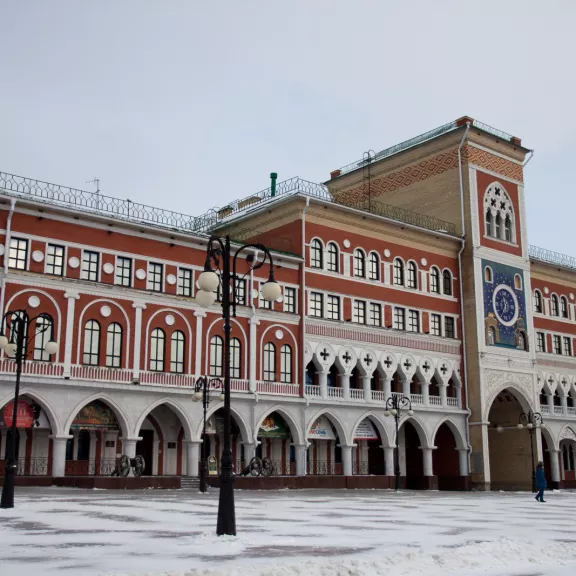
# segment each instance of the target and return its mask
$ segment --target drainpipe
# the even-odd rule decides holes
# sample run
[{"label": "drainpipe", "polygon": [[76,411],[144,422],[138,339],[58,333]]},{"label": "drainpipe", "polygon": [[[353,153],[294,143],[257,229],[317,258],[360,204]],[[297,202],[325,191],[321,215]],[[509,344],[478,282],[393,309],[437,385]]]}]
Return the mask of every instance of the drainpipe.
[{"label": "drainpipe", "polygon": [[9,252],[11,237],[11,222],[17,200],[13,198],[10,202],[10,210],[7,218],[4,251],[4,268],[1,281],[0,294],[0,309],[2,315],[4,311],[5,291],[6,277],[8,274]]},{"label": "drainpipe", "polygon": [[461,150],[470,128],[470,122],[467,122],[465,131],[459,146],[458,151],[459,178],[461,210],[461,247],[458,253],[459,287],[460,293],[460,301],[462,340],[462,352],[466,403],[465,407],[467,411],[466,422],[466,435],[468,462],[468,474],[471,475],[470,459],[471,461],[471,447],[469,427],[469,422],[471,415],[469,407],[468,380],[467,366],[465,317],[464,310],[463,288],[462,265],[461,256],[466,246],[465,235],[464,195],[462,168]]},{"label": "drainpipe", "polygon": [[301,296],[300,300],[301,304],[299,312],[301,317],[301,354],[302,356],[300,376],[302,384],[301,385],[301,391],[302,397],[304,397],[305,391],[306,364],[305,353],[305,345],[306,301],[305,287],[306,263],[305,221],[306,213],[310,203],[310,199],[307,195],[306,200],[306,204],[302,213],[302,229],[301,233],[302,253],[302,262],[301,285],[300,290]]},{"label": "drainpipe", "polygon": [[271,197],[275,197],[276,193],[276,189],[277,173],[273,172],[271,174],[270,172],[271,184]]}]

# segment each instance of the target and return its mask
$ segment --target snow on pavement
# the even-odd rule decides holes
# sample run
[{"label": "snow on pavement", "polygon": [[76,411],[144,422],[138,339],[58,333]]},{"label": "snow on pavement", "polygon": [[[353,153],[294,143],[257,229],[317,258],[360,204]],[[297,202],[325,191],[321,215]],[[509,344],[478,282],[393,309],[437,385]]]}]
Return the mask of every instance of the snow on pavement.
[{"label": "snow on pavement", "polygon": [[576,572],[576,493],[562,492],[548,493],[546,505],[537,503],[531,494],[362,491],[322,491],[236,492],[237,537],[216,538],[217,491],[206,495],[180,491],[88,491],[58,488],[18,488],[14,510],[0,510],[0,576],[77,575],[157,576],[170,575],[331,576],[337,574],[359,576],[379,574],[393,576],[454,574],[500,576],[574,576]]}]

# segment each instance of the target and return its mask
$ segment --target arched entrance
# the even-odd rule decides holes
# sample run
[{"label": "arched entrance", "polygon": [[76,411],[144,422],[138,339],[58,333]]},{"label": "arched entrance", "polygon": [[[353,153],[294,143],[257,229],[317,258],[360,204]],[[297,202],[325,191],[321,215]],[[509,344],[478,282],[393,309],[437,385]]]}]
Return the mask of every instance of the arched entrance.
[{"label": "arched entrance", "polygon": [[315,418],[311,424],[307,432],[307,440],[309,444],[307,451],[307,475],[340,475],[343,473],[342,458],[342,452],[340,444],[340,439],[336,428],[327,414],[322,414]]},{"label": "arched entrance", "polygon": [[[400,431],[400,444],[404,446],[404,465],[406,481],[406,489],[423,489],[428,487],[424,481],[423,456],[420,448],[423,444],[415,426],[409,420],[402,424]],[[402,458],[400,464],[402,470]]]},{"label": "arched entrance", "polygon": [[385,464],[383,447],[383,443],[378,429],[374,424],[370,417],[365,417],[358,425],[354,433],[353,440],[356,446],[353,450],[352,467],[352,473],[355,475],[385,475]]},{"label": "arched entrance", "polygon": [[[201,438],[206,441],[205,450],[206,458],[215,458],[217,463],[218,470],[220,470],[220,465],[224,440],[224,410],[220,408],[207,419],[206,436]],[[244,447],[240,428],[233,414],[231,414],[231,434],[232,462],[235,473],[239,474],[248,463],[245,460]]]},{"label": "arched entrance", "polygon": [[439,490],[458,490],[462,489],[462,482],[460,474],[460,469],[459,454],[456,439],[448,424],[444,422],[438,429],[434,440],[434,444],[436,448],[433,452],[433,470],[437,478]]},{"label": "arched entrance", "polygon": [[567,438],[560,441],[560,455],[561,471],[563,486],[565,488],[576,488],[576,440],[571,438]]},{"label": "arched entrance", "polygon": [[[489,459],[491,486],[491,490],[531,490],[532,466],[532,459],[530,442],[533,436],[526,427],[518,429],[521,413],[528,411],[528,402],[516,391],[512,389],[505,389],[496,396],[490,409],[488,419],[490,423],[489,432]],[[534,439],[534,458],[536,459],[536,444]]]},{"label": "arched entrance", "polygon": [[272,461],[274,469],[274,475],[291,475],[295,474],[295,453],[292,435],[290,428],[283,416],[278,412],[274,411],[267,416],[262,422],[258,431],[257,438],[259,443],[256,449],[256,456],[260,458],[268,458]]}]

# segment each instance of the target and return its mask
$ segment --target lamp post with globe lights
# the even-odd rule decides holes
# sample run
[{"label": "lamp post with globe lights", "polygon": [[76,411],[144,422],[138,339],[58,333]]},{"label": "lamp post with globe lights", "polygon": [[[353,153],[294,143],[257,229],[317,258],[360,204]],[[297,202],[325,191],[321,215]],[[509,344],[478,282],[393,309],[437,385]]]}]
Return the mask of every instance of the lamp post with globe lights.
[{"label": "lamp post with globe lights", "polygon": [[[222,295],[222,316],[224,320],[224,442],[221,461],[219,503],[217,525],[217,535],[236,535],[234,496],[234,475],[232,462],[230,398],[231,385],[230,366],[230,345],[231,317],[236,317],[236,306],[238,295],[238,283],[237,268],[238,257],[244,252],[249,250],[245,258],[249,268],[245,275],[264,266],[267,260],[269,265],[269,278],[262,288],[262,296],[266,301],[277,301],[281,294],[281,288],[274,279],[274,267],[272,255],[266,247],[259,243],[241,245],[233,248],[228,234],[224,239],[212,234],[208,241],[207,252],[204,269],[197,280],[198,290],[195,301],[202,307],[209,307],[216,301],[216,291],[221,285]],[[254,251],[264,254],[262,260],[255,260]]]},{"label": "lamp post with globe lights", "polygon": [[411,402],[409,398],[400,394],[394,394],[386,400],[386,410],[384,414],[386,417],[393,416],[395,420],[395,427],[396,431],[394,452],[395,454],[395,491],[400,490],[400,475],[399,452],[399,422],[402,416],[402,412],[407,410],[407,414],[412,417],[413,411],[411,406]]},{"label": "lamp post with globe lights", "polygon": [[198,379],[195,384],[193,399],[196,402],[202,400],[203,404],[203,432],[201,450],[200,486],[200,492],[207,493],[207,457],[205,448],[206,442],[206,429],[207,409],[210,402],[210,394],[216,391],[221,391],[219,398],[222,402],[224,400],[223,383],[219,378],[208,378],[204,376]]},{"label": "lamp post with globe lights", "polygon": [[530,410],[526,413],[522,412],[519,417],[519,422],[517,428],[521,431],[524,427],[528,429],[530,437],[532,468],[532,492],[536,493],[536,480],[535,467],[533,443],[533,436],[536,428],[540,428],[543,422],[542,415],[538,412],[534,412]]},{"label": "lamp post with globe lights", "polygon": [[[0,503],[0,508],[14,508],[14,493],[15,477],[17,469],[16,446],[17,424],[17,415],[22,368],[26,360],[28,349],[28,345],[45,332],[50,331],[49,339],[43,349],[46,354],[53,355],[58,351],[58,344],[54,339],[52,319],[46,314],[42,313],[35,317],[30,318],[26,310],[7,311],[3,317],[0,329],[0,349],[4,351],[9,358],[14,358],[16,365],[16,378],[14,398],[12,410],[11,435],[10,440],[7,444],[5,469],[4,474],[4,481]],[[28,335],[32,326],[35,326],[34,338],[30,339]],[[9,332],[9,337],[5,335],[7,328]]]}]

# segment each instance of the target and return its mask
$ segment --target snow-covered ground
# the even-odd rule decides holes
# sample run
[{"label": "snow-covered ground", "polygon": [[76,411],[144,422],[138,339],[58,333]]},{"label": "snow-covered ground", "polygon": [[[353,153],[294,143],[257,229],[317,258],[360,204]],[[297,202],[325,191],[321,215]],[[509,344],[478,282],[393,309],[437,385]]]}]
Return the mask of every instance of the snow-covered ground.
[{"label": "snow-covered ground", "polygon": [[178,491],[85,491],[70,489],[17,489],[15,509],[0,511],[0,576],[50,576],[54,575],[89,576],[100,574],[136,575],[183,574],[262,576],[397,575],[420,575],[567,576],[576,574],[576,494],[565,492],[548,493],[545,505],[536,502],[531,494],[395,492],[383,491],[320,491],[236,492],[237,538],[216,538],[217,492],[207,495]]}]

